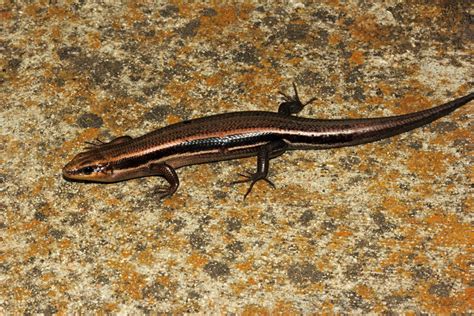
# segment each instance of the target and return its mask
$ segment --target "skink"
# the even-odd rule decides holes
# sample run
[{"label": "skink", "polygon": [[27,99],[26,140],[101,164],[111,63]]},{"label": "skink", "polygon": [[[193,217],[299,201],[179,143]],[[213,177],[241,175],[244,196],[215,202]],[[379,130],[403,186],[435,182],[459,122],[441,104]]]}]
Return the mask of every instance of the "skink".
[{"label": "skink", "polygon": [[63,169],[64,179],[76,181],[113,182],[148,176],[161,176],[168,182],[168,186],[159,188],[156,192],[159,198],[170,196],[175,193],[179,185],[179,180],[175,170],[183,166],[256,156],[257,160],[256,172],[243,175],[241,179],[231,183],[251,182],[244,198],[250,193],[255,183],[262,180],[274,187],[273,183],[267,179],[270,159],[279,156],[288,150],[307,149],[316,150],[357,145],[376,141],[408,131],[429,123],[450,113],[473,99],[474,92],[462,97],[433,108],[403,115],[386,117],[353,119],[312,119],[293,116],[314,100],[314,98],[305,103],[301,102],[294,84],[294,96],[283,95],[283,102],[279,105],[278,113],[262,111],[249,111],[220,114],[180,122],[173,124],[136,138],[125,136],[119,137],[107,143],[94,143],[84,152],[77,154]]}]

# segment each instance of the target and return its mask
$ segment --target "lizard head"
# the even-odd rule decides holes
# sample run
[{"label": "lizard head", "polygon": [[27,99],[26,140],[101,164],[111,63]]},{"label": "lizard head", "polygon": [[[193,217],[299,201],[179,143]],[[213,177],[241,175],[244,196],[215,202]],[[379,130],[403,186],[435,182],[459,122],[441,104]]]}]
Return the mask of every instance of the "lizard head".
[{"label": "lizard head", "polygon": [[63,177],[68,180],[75,181],[100,182],[110,182],[110,177],[112,170],[108,168],[108,164],[102,156],[97,150],[91,150],[80,153],[74,157],[71,161],[64,166],[62,170]]}]

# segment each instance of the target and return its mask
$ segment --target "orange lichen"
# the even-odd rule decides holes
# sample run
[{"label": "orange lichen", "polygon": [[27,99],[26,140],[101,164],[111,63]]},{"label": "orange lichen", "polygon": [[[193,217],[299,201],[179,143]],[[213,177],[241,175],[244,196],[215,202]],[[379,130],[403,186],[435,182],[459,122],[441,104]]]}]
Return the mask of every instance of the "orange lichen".
[{"label": "orange lichen", "polygon": [[[104,125],[109,128],[113,135],[122,135],[126,133],[130,125],[138,124],[141,120],[141,116],[128,116],[124,114],[133,113],[138,113],[145,110],[145,106],[128,97],[118,98],[111,100],[102,101],[105,103],[102,111],[90,111],[101,117],[104,121]],[[123,124],[122,122],[126,122],[128,124]],[[92,110],[92,104],[91,107]]]},{"label": "orange lichen", "polygon": [[88,34],[87,35],[87,40],[90,48],[91,47],[93,49],[99,49],[101,47],[100,34],[99,32],[92,32]]},{"label": "orange lichen", "polygon": [[128,5],[126,10],[124,10],[124,15],[123,13],[122,20],[124,21],[130,26],[137,22],[142,22],[145,18],[144,14],[140,10],[138,7],[138,3],[135,1],[130,1],[132,2],[128,2]]},{"label": "orange lichen", "polygon": [[269,310],[263,307],[255,305],[245,305],[241,313],[242,316],[268,316],[271,314]]},{"label": "orange lichen", "polygon": [[120,256],[124,259],[131,257],[133,254],[135,252],[130,249],[122,249],[120,253]]},{"label": "orange lichen", "polygon": [[404,203],[400,202],[397,198],[391,196],[384,198],[383,204],[382,204],[384,208],[393,214],[399,216],[405,216],[409,210],[408,206]]},{"label": "orange lichen", "polygon": [[166,275],[160,275],[156,277],[155,280],[157,283],[162,285],[166,287],[170,287],[172,285],[170,277]]},{"label": "orange lichen", "polygon": [[14,16],[12,12],[12,11],[11,11],[4,10],[0,11],[0,20],[5,21],[13,18]]},{"label": "orange lichen", "polygon": [[134,270],[134,268],[129,263],[117,261],[109,260],[108,264],[111,268],[116,270],[120,272],[120,278],[115,286],[118,291],[125,294],[130,296],[133,299],[142,299],[142,291],[146,284],[146,277]]},{"label": "orange lichen", "polygon": [[89,141],[94,139],[98,137],[100,131],[96,128],[89,128],[80,133],[80,134],[73,139],[71,140],[66,140],[63,144],[60,151],[59,150],[59,154],[69,153],[70,154],[74,154],[77,150],[77,148],[82,148],[86,141]]},{"label": "orange lichen", "polygon": [[335,231],[335,235],[339,237],[348,237],[353,235],[354,234],[350,231],[346,230],[340,230],[336,232]]},{"label": "orange lichen", "polygon": [[393,92],[393,88],[387,84],[383,82],[379,82],[377,85],[377,86],[382,92],[385,96],[388,96],[392,94]]},{"label": "orange lichen", "polygon": [[213,87],[218,86],[220,85],[223,79],[227,77],[227,75],[225,71],[220,71],[212,75],[205,77],[204,81],[209,87]]},{"label": "orange lichen", "polygon": [[56,276],[51,272],[47,272],[49,273],[45,273],[41,276],[41,280],[44,282],[47,282],[52,280]]},{"label": "orange lichen", "polygon": [[469,246],[474,244],[474,239],[469,240],[469,245],[464,253],[459,254],[455,256],[451,263],[444,269],[444,274],[450,277],[450,278],[454,278],[460,280],[464,285],[468,285],[471,282],[472,278],[469,272],[471,268],[470,267],[472,256],[473,251],[472,246]]},{"label": "orange lichen", "polygon": [[45,18],[56,21],[63,21],[70,20],[68,21],[74,20],[76,19],[75,15],[69,10],[64,7],[58,6],[47,6],[47,12]]},{"label": "orange lichen", "polygon": [[183,120],[178,116],[173,114],[171,114],[166,117],[166,123],[169,124],[174,124],[179,122]]},{"label": "orange lichen", "polygon": [[281,301],[281,300],[276,302],[272,309],[271,315],[296,315],[300,313],[298,311],[291,302]]},{"label": "orange lichen", "polygon": [[250,286],[258,284],[257,283],[257,282],[253,277],[249,277],[247,280],[246,284],[250,285]]},{"label": "orange lichen", "polygon": [[426,219],[427,224],[432,225],[437,225],[441,230],[441,232],[435,236],[433,242],[435,245],[451,247],[459,247],[464,245],[467,246],[471,245],[474,240],[474,232],[470,224],[468,223],[459,222],[458,216],[451,214],[446,215],[440,214],[434,214]]},{"label": "orange lichen", "polygon": [[224,100],[220,100],[215,107],[221,110],[223,112],[229,111],[230,109],[234,109],[236,104],[228,102]]},{"label": "orange lichen", "polygon": [[59,316],[63,316],[67,315],[67,310],[69,302],[68,300],[56,298],[53,304],[52,305],[56,308],[56,312],[55,314]]},{"label": "orange lichen", "polygon": [[385,43],[383,42],[388,40],[391,33],[391,27],[381,25],[377,23],[377,19],[371,14],[366,14],[358,16],[349,28],[350,33],[352,37],[358,40],[369,44],[375,47],[379,47]]},{"label": "orange lichen", "polygon": [[197,83],[197,81],[193,80],[191,80],[185,83],[176,82],[172,82],[165,87],[165,91],[173,98],[176,100],[188,100],[189,96],[187,91],[192,91],[195,87]]},{"label": "orange lichen", "polygon": [[429,197],[434,195],[434,190],[433,186],[429,185],[425,184],[427,183],[421,183],[423,184],[418,184],[413,186],[411,192],[414,196],[420,197],[424,198]]},{"label": "orange lichen", "polygon": [[[470,143],[474,142],[474,133],[469,129],[465,129],[459,128],[455,130],[447,132],[448,133],[440,133],[436,134],[434,139],[430,143],[437,144],[447,144],[456,140],[469,140]],[[463,114],[464,108],[463,108],[458,112],[456,112],[451,115],[453,115],[452,120],[455,121],[458,116]]]},{"label": "orange lichen", "polygon": [[366,285],[360,284],[356,286],[355,290],[358,295],[365,299],[373,299],[374,295],[375,297],[375,293],[374,289]]},{"label": "orange lichen", "polygon": [[234,266],[238,269],[244,272],[247,271],[251,270],[253,266],[254,261],[253,258],[251,258],[243,262],[238,263]]},{"label": "orange lichen", "polygon": [[199,187],[209,188],[211,185],[215,180],[216,179],[211,176],[214,174],[213,170],[215,169],[210,165],[201,165],[197,167],[196,168],[196,172],[193,173],[193,175],[197,181],[195,182],[198,182],[194,186]]},{"label": "orange lichen", "polygon": [[15,286],[15,287],[12,288],[13,296],[13,297],[17,302],[22,301],[30,297],[31,297],[31,290],[27,289],[27,288]]},{"label": "orange lichen", "polygon": [[34,18],[35,16],[36,18],[37,13],[40,8],[40,5],[36,3],[34,3],[25,7],[24,12],[28,15]]},{"label": "orange lichen", "polygon": [[52,247],[54,247],[52,238],[41,238],[30,244],[25,253],[25,259],[30,258],[36,256],[47,256],[51,250]]},{"label": "orange lichen", "polygon": [[262,211],[261,209],[255,206],[248,205],[247,207],[242,206],[228,211],[228,213],[227,213],[229,217],[233,217],[240,220],[243,226],[244,225],[254,224],[255,219],[259,217]]},{"label": "orange lichen", "polygon": [[[164,198],[162,201],[163,205],[167,207],[170,207],[174,209],[182,209],[186,203],[186,197],[177,192],[170,197]],[[174,217],[174,213],[169,213],[168,215],[172,217]]]},{"label": "orange lichen", "polygon": [[44,188],[49,188],[53,186],[56,181],[55,177],[40,177],[36,182],[34,185],[32,192],[32,194],[36,195],[37,194],[42,191],[43,191]]},{"label": "orange lichen", "polygon": [[437,314],[441,314],[464,313],[470,310],[474,305],[474,301],[473,297],[474,291],[470,288],[466,288],[458,292],[452,293],[448,296],[439,296],[430,292],[430,288],[435,284],[429,282],[423,283],[418,287],[418,292],[416,297],[423,309],[431,313]]},{"label": "orange lichen", "polygon": [[245,291],[249,292],[249,287],[247,283],[239,280],[234,283],[230,284],[230,289],[231,289],[233,294],[237,296],[244,292]]},{"label": "orange lichen", "polygon": [[[3,149],[11,155],[14,156],[18,153],[22,144],[23,143],[9,135],[0,135],[0,141],[3,145]],[[2,162],[3,160],[3,156],[5,156],[6,155],[2,155]]]},{"label": "orange lichen", "polygon": [[120,275],[121,283],[120,281],[119,289],[124,292],[128,294],[131,298],[136,299],[142,299],[142,291],[145,285],[145,276],[138,273],[138,272],[131,270],[124,270]]},{"label": "orange lichen", "polygon": [[429,108],[432,104],[434,100],[430,100],[423,96],[419,95],[408,94],[396,100],[400,107],[396,108],[393,108],[393,112],[398,115],[405,114],[425,109]]},{"label": "orange lichen", "polygon": [[425,218],[426,223],[430,225],[437,224],[444,224],[446,221],[446,216],[441,214],[433,214]]},{"label": "orange lichen", "polygon": [[328,298],[326,299],[325,299],[321,306],[322,315],[334,315],[334,304],[332,298]]},{"label": "orange lichen", "polygon": [[[217,14],[214,16],[205,16],[201,18],[201,28],[209,34],[222,34],[222,28],[227,28],[234,24],[238,21],[244,19],[248,19],[248,12],[254,7],[247,4],[248,5],[242,5],[242,10],[237,10],[236,6],[226,5],[222,5],[215,8]],[[217,29],[219,31],[216,33]]]},{"label": "orange lichen", "polygon": [[153,254],[154,250],[153,252],[150,248],[148,248],[143,251],[140,252],[137,257],[139,263],[149,266],[151,266],[155,263],[155,259]]},{"label": "orange lichen", "polygon": [[[399,250],[401,251],[392,252],[387,255],[387,257],[380,262],[380,267],[394,266],[398,266],[407,263],[408,260],[408,256],[409,252],[405,250]],[[379,243],[389,249],[396,249],[400,246],[398,241],[392,240],[384,240]]]},{"label": "orange lichen", "polygon": [[346,218],[349,211],[343,206],[345,205],[342,205],[333,207],[327,209],[326,214],[330,217],[335,219],[342,220]]},{"label": "orange lichen", "polygon": [[[431,22],[436,18],[442,15],[443,13],[442,8],[436,5],[431,4],[423,5],[425,4],[420,4],[416,6],[417,12],[416,14],[418,18],[423,19],[426,21]],[[439,1],[442,2],[444,1]]]},{"label": "orange lichen", "polygon": [[442,174],[446,172],[447,166],[455,162],[456,158],[452,155],[447,153],[431,151],[418,151],[412,153],[410,157],[407,161],[407,166],[410,171],[423,177],[432,178],[438,174]]},{"label": "orange lichen", "polygon": [[350,63],[357,65],[362,65],[364,62],[365,61],[364,54],[362,51],[354,51],[350,57],[349,59]]},{"label": "orange lichen", "polygon": [[103,305],[103,310],[106,314],[115,312],[119,311],[119,308],[117,303],[113,302],[108,302]]},{"label": "orange lichen", "polygon": [[102,200],[108,205],[113,206],[120,205],[121,201],[121,200],[112,196],[110,196],[104,199]]},{"label": "orange lichen", "polygon": [[300,65],[304,60],[303,58],[299,57],[294,57],[290,59],[287,62],[291,65],[295,67]]},{"label": "orange lichen", "polygon": [[58,246],[59,248],[64,250],[67,249],[71,248],[72,244],[73,245],[71,240],[69,239],[62,239],[62,240],[58,242]]},{"label": "orange lichen", "polygon": [[329,34],[328,41],[331,46],[337,46],[342,40],[342,36],[340,34],[336,33]]},{"label": "orange lichen", "polygon": [[52,40],[60,40],[62,36],[61,32],[61,28],[57,25],[52,27],[50,32]]},{"label": "orange lichen", "polygon": [[194,252],[185,260],[195,269],[199,269],[203,267],[209,261],[206,258],[195,252]]},{"label": "orange lichen", "polygon": [[[388,100],[385,100],[384,97],[380,96],[368,96],[365,101],[365,105],[383,105],[385,109],[386,108],[390,108],[391,105]],[[369,115],[369,116],[374,117],[379,116],[381,115],[377,115],[377,112],[375,112],[371,111]],[[362,108],[363,105],[360,106],[361,110],[365,110],[366,109]]]},{"label": "orange lichen", "polygon": [[123,214],[122,213],[122,212],[118,210],[114,210],[112,211],[107,213],[106,215],[106,219],[111,222],[115,222],[121,219]]},{"label": "orange lichen", "polygon": [[349,240],[348,237],[353,235],[351,234],[354,234],[348,230],[345,230],[341,229],[333,234],[331,240],[328,245],[328,248],[333,249],[331,250],[339,249],[344,246],[345,243]]},{"label": "orange lichen", "polygon": [[52,289],[51,289],[47,292],[47,296],[50,298],[53,298],[57,296],[57,291],[56,291]]}]

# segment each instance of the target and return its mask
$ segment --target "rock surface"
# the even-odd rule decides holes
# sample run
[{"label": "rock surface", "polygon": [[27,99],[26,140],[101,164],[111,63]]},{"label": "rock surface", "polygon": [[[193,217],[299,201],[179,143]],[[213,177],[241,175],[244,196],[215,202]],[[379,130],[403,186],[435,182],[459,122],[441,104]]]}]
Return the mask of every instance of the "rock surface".
[{"label": "rock surface", "polygon": [[252,2],[239,5],[171,4],[156,6],[144,4],[118,6],[104,0],[100,6],[83,1],[69,1],[65,4],[5,4],[0,12],[2,19],[0,139],[0,310],[6,314],[69,313],[80,311],[132,314],[150,311],[176,313],[228,313],[251,314],[328,312],[369,313],[395,312],[472,313],[472,209],[472,104],[428,126],[391,139],[357,147],[323,151],[290,152],[272,161],[270,175],[278,189],[259,182],[248,199],[241,201],[247,185],[229,187],[239,172],[254,169],[254,158],[179,169],[181,185],[174,197],[159,202],[152,193],[164,181],[156,177],[108,185],[71,183],[61,177],[61,167],[84,147],[84,142],[99,138],[103,140],[126,134],[137,136],[176,121],[230,111],[278,109],[278,90],[289,91],[295,81],[304,100],[316,95],[319,99],[300,114],[311,118],[362,117],[400,114],[431,107],[472,91],[473,13],[467,1],[402,2],[389,0],[379,4],[331,1],[316,3],[289,1],[287,5]]}]

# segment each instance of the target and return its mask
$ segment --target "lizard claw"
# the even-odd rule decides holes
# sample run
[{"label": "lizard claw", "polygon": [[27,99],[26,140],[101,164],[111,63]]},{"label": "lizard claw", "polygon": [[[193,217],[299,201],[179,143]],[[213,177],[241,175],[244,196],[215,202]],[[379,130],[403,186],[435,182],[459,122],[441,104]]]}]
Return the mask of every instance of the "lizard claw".
[{"label": "lizard claw", "polygon": [[275,190],[275,186],[273,182],[268,179],[266,174],[260,173],[255,173],[245,172],[248,174],[243,174],[239,173],[238,175],[244,178],[244,179],[234,181],[229,184],[234,185],[240,183],[251,182],[249,187],[244,196],[244,200],[249,195],[252,190],[253,186],[259,181],[262,180],[269,184]]},{"label": "lizard claw", "polygon": [[171,196],[174,192],[171,186],[161,186],[163,187],[158,187],[153,191],[154,195],[157,195],[158,199],[160,200]]}]

